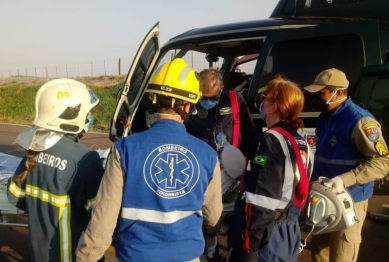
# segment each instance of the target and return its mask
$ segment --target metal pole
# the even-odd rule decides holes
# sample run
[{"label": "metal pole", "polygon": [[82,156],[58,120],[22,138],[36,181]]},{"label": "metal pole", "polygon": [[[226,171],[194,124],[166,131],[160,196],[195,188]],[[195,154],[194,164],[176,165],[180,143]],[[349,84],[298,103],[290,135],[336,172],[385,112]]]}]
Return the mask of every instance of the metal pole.
[{"label": "metal pole", "polygon": [[121,58],[119,58],[118,65],[119,73],[119,77],[121,74]]},{"label": "metal pole", "polygon": [[18,76],[18,82],[20,82],[20,76],[19,69],[17,70]]},{"label": "metal pole", "polygon": [[79,64],[78,68],[79,74],[79,78],[81,78],[81,68]]},{"label": "metal pole", "polygon": [[48,69],[46,66],[46,76],[47,82],[49,80]]}]

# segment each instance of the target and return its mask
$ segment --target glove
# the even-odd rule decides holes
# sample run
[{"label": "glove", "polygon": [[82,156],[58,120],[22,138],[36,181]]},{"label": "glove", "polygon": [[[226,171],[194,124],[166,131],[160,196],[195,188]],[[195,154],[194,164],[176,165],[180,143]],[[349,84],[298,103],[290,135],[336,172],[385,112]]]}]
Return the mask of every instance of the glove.
[{"label": "glove", "polygon": [[342,180],[339,176],[337,176],[331,179],[332,185],[332,191],[336,194],[337,194],[341,193],[344,189],[344,184]]}]

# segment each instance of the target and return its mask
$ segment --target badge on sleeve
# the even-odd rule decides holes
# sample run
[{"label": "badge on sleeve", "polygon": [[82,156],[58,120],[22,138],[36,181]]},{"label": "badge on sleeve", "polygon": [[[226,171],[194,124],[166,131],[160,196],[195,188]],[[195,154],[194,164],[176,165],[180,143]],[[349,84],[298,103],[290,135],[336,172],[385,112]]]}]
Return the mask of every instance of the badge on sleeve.
[{"label": "badge on sleeve", "polygon": [[251,161],[255,164],[257,164],[263,166],[265,165],[267,160],[267,156],[256,154],[254,157],[253,161]]},{"label": "badge on sleeve", "polygon": [[379,142],[375,142],[375,148],[377,152],[380,156],[385,156],[389,154],[389,153],[386,147],[382,142],[378,141]]},{"label": "badge on sleeve", "polygon": [[369,140],[373,142],[377,141],[379,138],[378,126],[376,122],[370,121],[368,122],[362,126],[362,128],[364,131]]}]

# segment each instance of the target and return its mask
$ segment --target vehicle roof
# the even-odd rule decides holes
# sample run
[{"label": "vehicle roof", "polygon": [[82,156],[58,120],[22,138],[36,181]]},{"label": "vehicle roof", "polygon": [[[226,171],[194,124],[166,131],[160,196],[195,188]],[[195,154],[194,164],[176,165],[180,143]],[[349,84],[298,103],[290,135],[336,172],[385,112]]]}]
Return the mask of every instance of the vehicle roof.
[{"label": "vehicle roof", "polygon": [[172,45],[178,42],[182,43],[185,42],[192,42],[197,40],[201,41],[205,40],[206,41],[216,38],[221,41],[224,37],[229,39],[231,36],[238,37],[241,35],[247,36],[251,34],[254,36],[258,36],[258,31],[268,31],[275,30],[281,28],[290,28],[304,26],[308,26],[313,25],[318,23],[316,22],[302,20],[276,19],[266,19],[260,20],[248,21],[224,24],[200,28],[193,29],[172,38],[163,46],[166,47]]}]

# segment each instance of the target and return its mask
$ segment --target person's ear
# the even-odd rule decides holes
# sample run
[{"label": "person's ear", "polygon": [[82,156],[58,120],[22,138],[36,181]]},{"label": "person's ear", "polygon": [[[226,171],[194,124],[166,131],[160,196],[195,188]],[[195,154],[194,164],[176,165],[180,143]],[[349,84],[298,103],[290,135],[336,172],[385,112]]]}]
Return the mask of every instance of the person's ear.
[{"label": "person's ear", "polygon": [[336,99],[343,97],[344,93],[344,90],[342,89],[340,89],[335,92],[337,92],[336,97]]}]

